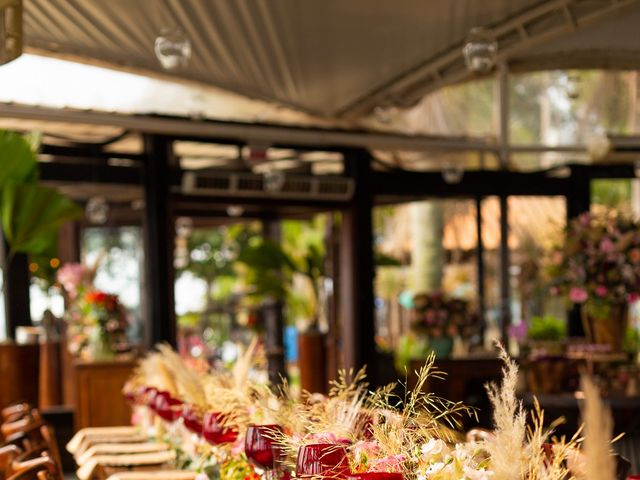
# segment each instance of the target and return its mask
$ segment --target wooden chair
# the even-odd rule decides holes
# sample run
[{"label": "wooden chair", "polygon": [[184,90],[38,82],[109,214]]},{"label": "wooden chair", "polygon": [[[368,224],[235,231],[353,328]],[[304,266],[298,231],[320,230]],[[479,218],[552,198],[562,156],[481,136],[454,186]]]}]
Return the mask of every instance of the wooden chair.
[{"label": "wooden chair", "polygon": [[44,424],[44,422],[37,410],[33,409],[30,413],[17,420],[5,423],[0,426],[0,432],[5,439],[18,432],[27,430],[35,426],[40,426]]},{"label": "wooden chair", "polygon": [[49,457],[41,457],[26,462],[23,469],[8,477],[7,480],[63,480],[63,477],[59,468]]},{"label": "wooden chair", "polygon": [[0,411],[0,415],[1,423],[6,423],[11,422],[17,420],[30,413],[34,409],[31,405],[25,402],[16,402],[5,407]]},{"label": "wooden chair", "polygon": [[13,444],[8,444],[0,447],[0,479],[4,479],[11,474],[11,470],[13,461],[19,457],[23,453],[22,449],[17,446]]},{"label": "wooden chair", "polygon": [[51,459],[62,472],[62,467],[59,449],[57,443],[53,427],[47,424],[39,426],[40,439],[35,441],[32,449],[23,452],[13,459],[9,469],[13,472],[18,472],[25,468],[30,460],[45,456]]}]

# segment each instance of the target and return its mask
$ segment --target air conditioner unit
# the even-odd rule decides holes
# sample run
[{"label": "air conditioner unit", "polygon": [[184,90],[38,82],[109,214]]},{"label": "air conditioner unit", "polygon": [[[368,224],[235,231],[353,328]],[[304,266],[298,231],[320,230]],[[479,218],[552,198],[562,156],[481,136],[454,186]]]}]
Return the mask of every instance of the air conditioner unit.
[{"label": "air conditioner unit", "polygon": [[277,182],[265,175],[246,173],[212,172],[184,172],[182,179],[182,193],[188,195],[239,197],[264,197],[300,200],[346,201],[352,198],[354,189],[354,183],[352,179],[341,177],[289,175],[281,174]]}]

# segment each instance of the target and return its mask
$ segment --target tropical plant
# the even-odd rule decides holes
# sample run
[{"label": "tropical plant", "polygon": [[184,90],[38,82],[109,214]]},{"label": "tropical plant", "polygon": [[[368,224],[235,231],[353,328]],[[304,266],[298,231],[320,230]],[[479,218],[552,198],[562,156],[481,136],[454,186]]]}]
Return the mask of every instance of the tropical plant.
[{"label": "tropical plant", "polygon": [[16,253],[24,253],[30,255],[51,255],[55,253],[57,231],[62,224],[80,216],[82,212],[77,205],[53,188],[43,186],[38,183],[37,156],[28,139],[16,133],[0,130],[0,200],[0,214],[4,236],[9,246],[9,262]]}]

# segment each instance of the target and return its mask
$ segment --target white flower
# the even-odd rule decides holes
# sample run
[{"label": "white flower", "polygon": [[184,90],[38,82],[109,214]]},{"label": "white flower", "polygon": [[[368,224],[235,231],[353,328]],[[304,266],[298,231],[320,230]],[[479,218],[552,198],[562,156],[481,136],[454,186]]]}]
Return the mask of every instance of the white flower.
[{"label": "white flower", "polygon": [[490,480],[493,476],[495,472],[488,470],[478,470],[470,468],[465,465],[464,472],[465,478],[469,480]]},{"label": "white flower", "polygon": [[431,438],[426,444],[422,445],[421,450],[423,457],[431,457],[439,455],[445,455],[449,453],[449,449],[443,440]]},{"label": "white flower", "polygon": [[427,476],[439,473],[447,466],[447,464],[443,462],[436,462],[428,466],[425,472]]}]

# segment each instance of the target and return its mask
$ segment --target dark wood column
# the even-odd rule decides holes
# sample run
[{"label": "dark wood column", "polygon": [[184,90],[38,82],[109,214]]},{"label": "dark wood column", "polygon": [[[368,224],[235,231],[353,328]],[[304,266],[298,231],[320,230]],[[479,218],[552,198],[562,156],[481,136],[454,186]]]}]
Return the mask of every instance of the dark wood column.
[{"label": "dark wood column", "polygon": [[4,307],[6,323],[6,334],[8,339],[15,339],[15,331],[17,327],[31,325],[30,302],[30,297],[29,293],[30,281],[28,266],[28,258],[26,254],[20,253],[14,254],[12,258],[9,258],[9,248],[3,237],[0,242],[0,248],[2,251],[1,259],[3,267],[4,297]]},{"label": "dark wood column", "polygon": [[[569,187],[566,195],[567,203],[567,222],[590,210],[591,197],[589,165],[571,165],[571,175],[569,179]],[[580,337],[585,335],[584,329],[582,324],[581,311],[580,305],[576,304],[568,311],[568,333],[569,337]]]},{"label": "dark wood column", "polygon": [[[282,300],[266,299],[263,303],[261,310],[265,324],[266,336],[265,335],[266,353],[268,364],[268,374],[271,384],[275,386],[282,384],[282,379],[286,378],[286,373],[284,353],[284,325],[283,304]],[[281,241],[281,225],[279,219],[269,219],[263,220],[262,224],[263,234],[265,238],[278,243]]]},{"label": "dark wood column", "polygon": [[355,190],[354,195],[348,206],[342,210],[342,223],[340,231],[340,314],[342,336],[341,340],[344,364],[344,368],[357,370],[366,364],[369,379],[372,385],[376,384],[375,346],[374,339],[374,300],[373,279],[374,275],[372,221],[371,161],[368,152],[361,150],[350,150],[345,153],[345,173],[355,180]]},{"label": "dark wood column", "polygon": [[174,252],[175,224],[170,203],[170,172],[174,162],[172,143],[169,139],[159,136],[147,135],[144,139],[146,157],[143,176],[145,200],[144,231],[144,245],[146,296],[146,338],[149,345],[161,342],[167,342],[174,346],[176,345],[176,328],[174,286]]}]

